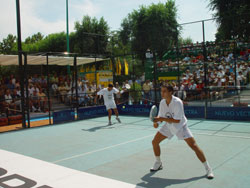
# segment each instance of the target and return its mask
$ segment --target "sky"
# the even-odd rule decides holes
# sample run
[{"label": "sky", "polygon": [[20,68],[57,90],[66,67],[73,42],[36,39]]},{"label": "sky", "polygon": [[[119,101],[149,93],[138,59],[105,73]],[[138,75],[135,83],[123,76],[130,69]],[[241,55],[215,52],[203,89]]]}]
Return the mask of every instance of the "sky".
[{"label": "sky", "polygon": [[[21,28],[22,40],[40,31],[45,36],[51,33],[66,31],[66,0],[20,0],[21,22]],[[87,15],[98,18],[104,17],[110,27],[111,30],[118,30],[122,21],[129,13],[143,5],[147,6],[153,3],[164,2],[167,1],[151,0],[68,0],[69,4],[69,28],[70,32],[74,31],[74,23],[77,21],[81,21],[83,16]],[[208,7],[209,0],[176,0],[176,3],[178,11],[178,23],[183,23],[212,18],[213,11],[212,13]],[[15,0],[0,0],[0,41],[9,34],[17,35],[16,22],[16,7]],[[194,42],[203,40],[202,35],[202,25],[200,23],[183,26],[182,34],[182,38],[191,37]],[[211,41],[215,39],[216,27],[216,22],[210,21],[205,23],[205,37],[207,41]]]}]

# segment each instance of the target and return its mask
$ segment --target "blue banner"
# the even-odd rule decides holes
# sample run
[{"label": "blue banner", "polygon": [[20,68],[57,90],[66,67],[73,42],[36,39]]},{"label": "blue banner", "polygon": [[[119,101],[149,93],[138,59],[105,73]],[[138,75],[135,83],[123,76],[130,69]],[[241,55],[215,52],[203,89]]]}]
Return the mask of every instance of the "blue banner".
[{"label": "blue banner", "polygon": [[152,106],[146,105],[119,105],[118,108],[119,113],[122,115],[143,116],[149,116],[150,111],[151,107]]},{"label": "blue banner", "polygon": [[65,110],[61,111],[53,112],[53,124],[63,123],[65,122],[74,121],[75,119],[75,111],[73,110]]},{"label": "blue banner", "polygon": [[[231,120],[250,121],[250,108],[244,107],[207,107],[207,119],[224,120]],[[118,105],[117,107],[119,114],[123,115],[140,116],[149,116],[151,106],[147,105]],[[107,116],[108,114],[105,106],[99,106],[97,107],[82,108],[78,109],[78,120],[93,118],[103,116]],[[53,122],[54,124],[72,121],[76,120],[75,119],[75,114],[74,110],[66,110],[62,111],[58,111],[53,113]],[[184,106],[185,114],[187,118],[205,118],[205,108],[202,106]]]},{"label": "blue banner", "polygon": [[78,109],[78,120],[81,120],[91,118],[103,116],[109,115],[108,114],[105,106],[98,106],[96,107],[82,108]]},{"label": "blue banner", "polygon": [[188,118],[204,118],[205,116],[205,111],[204,107],[200,106],[184,106],[185,117],[186,116]]},{"label": "blue banner", "polygon": [[246,107],[208,107],[207,114],[207,119],[212,119],[229,120],[237,120],[246,121],[250,121],[250,108]]}]

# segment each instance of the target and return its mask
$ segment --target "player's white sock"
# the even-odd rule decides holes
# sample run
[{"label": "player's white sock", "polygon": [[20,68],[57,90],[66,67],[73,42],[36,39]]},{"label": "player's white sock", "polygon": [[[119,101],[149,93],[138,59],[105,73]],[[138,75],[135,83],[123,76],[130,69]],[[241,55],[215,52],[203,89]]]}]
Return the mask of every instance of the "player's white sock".
[{"label": "player's white sock", "polygon": [[117,115],[116,119],[120,124],[121,122],[121,121],[119,117]]},{"label": "player's white sock", "polygon": [[156,163],[155,161],[154,165],[150,170],[151,172],[160,170],[161,168],[162,170],[162,163],[160,157],[161,156],[155,156],[156,159]]},{"label": "player's white sock", "polygon": [[209,165],[208,161],[205,161],[203,164],[206,170],[211,169],[211,167]]},{"label": "player's white sock", "polygon": [[156,162],[161,162],[160,156],[155,156],[156,160]]},{"label": "player's white sock", "polygon": [[208,162],[209,161],[205,161],[203,164],[207,173],[207,178],[209,179],[213,179],[214,177],[213,171]]}]

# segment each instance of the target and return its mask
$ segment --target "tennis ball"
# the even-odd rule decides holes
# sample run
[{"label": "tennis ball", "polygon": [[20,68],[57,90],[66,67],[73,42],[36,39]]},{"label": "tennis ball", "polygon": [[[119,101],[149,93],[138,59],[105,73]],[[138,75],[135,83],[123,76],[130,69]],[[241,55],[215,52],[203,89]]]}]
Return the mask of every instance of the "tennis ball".
[{"label": "tennis ball", "polygon": [[123,110],[125,107],[126,106],[123,106]]}]

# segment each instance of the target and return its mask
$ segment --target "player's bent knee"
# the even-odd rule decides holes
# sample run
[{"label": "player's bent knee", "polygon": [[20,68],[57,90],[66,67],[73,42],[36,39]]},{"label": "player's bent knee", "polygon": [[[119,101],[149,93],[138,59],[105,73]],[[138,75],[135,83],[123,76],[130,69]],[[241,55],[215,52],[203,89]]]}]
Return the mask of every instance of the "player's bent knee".
[{"label": "player's bent knee", "polygon": [[159,145],[159,142],[155,139],[152,140],[152,145],[155,146]]}]

